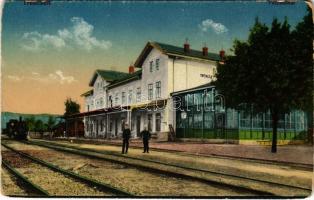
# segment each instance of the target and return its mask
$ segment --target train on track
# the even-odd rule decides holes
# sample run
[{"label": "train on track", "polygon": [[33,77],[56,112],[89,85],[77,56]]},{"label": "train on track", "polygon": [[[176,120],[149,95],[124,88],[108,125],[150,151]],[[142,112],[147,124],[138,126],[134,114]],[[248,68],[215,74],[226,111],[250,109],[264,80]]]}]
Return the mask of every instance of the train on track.
[{"label": "train on track", "polygon": [[28,128],[26,121],[22,120],[22,117],[20,117],[19,120],[13,119],[9,120],[9,122],[7,122],[6,127],[3,131],[3,133],[7,135],[9,138],[13,138],[17,140],[27,140]]}]

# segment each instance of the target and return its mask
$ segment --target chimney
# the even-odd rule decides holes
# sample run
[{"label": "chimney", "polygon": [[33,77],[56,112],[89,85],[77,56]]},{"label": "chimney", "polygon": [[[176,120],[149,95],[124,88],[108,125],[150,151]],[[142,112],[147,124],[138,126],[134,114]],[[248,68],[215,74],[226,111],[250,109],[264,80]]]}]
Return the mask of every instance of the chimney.
[{"label": "chimney", "polygon": [[204,44],[204,45],[202,49],[202,55],[204,56],[208,56],[208,49],[205,43]]},{"label": "chimney", "polygon": [[225,52],[222,48],[222,51],[221,49],[219,53],[220,57],[220,60],[223,61],[224,61],[225,57]]},{"label": "chimney", "polygon": [[134,69],[135,70],[133,65],[130,65],[129,68],[129,74],[130,74],[134,73]]},{"label": "chimney", "polygon": [[184,52],[186,53],[190,52],[190,46],[188,42],[188,40],[186,37],[186,42],[184,44]]}]

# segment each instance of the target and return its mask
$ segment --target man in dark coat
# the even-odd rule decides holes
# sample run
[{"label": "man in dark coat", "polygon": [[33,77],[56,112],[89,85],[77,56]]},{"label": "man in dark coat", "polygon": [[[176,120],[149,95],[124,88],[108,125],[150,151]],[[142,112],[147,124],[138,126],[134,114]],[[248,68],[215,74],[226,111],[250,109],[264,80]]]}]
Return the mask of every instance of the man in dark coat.
[{"label": "man in dark coat", "polygon": [[147,152],[148,154],[149,152],[149,140],[151,136],[151,133],[148,131],[146,126],[145,126],[143,131],[141,133],[143,139],[144,151],[143,153]]},{"label": "man in dark coat", "polygon": [[123,153],[127,154],[128,152],[129,141],[131,134],[129,127],[127,123],[125,123],[125,124],[122,137],[123,137],[123,143],[122,150],[122,154],[125,154]]}]

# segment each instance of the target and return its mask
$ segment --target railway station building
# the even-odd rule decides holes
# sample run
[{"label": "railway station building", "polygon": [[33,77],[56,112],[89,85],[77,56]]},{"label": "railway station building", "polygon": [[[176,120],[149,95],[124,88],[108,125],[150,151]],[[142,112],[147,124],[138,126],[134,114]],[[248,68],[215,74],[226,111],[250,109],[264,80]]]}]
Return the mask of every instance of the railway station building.
[{"label": "railway station building", "polygon": [[[82,95],[85,99],[85,112],[68,117],[67,121],[81,119],[84,123],[84,136],[92,138],[118,138],[122,136],[122,132],[125,122],[130,125],[132,138],[138,138],[140,132],[145,126],[151,131],[154,138],[165,141],[175,137],[183,140],[190,138],[234,143],[249,142],[253,143],[259,140],[268,140],[272,137],[270,112],[253,115],[252,108],[240,110],[229,109],[224,106],[225,99],[215,88],[211,83],[216,72],[217,62],[223,61],[224,53],[223,49],[218,54],[209,52],[206,46],[196,50],[191,49],[189,43],[185,42],[181,47],[155,42],[148,42],[145,46],[133,65],[128,67],[128,73],[100,69],[95,71],[89,82],[91,89]],[[278,141],[283,143],[298,142],[304,141],[307,136],[307,118],[305,113],[301,111],[293,111],[282,116],[279,122]]]},{"label": "railway station building", "polygon": [[[100,69],[95,71],[89,83],[90,88],[92,89],[81,95],[85,98],[85,112],[72,116],[74,120],[78,118],[84,118],[85,137],[104,138],[116,138],[121,136],[124,123],[129,123],[133,138],[139,137],[140,131],[146,126],[152,133],[153,137],[160,139],[167,139],[170,131],[175,129],[175,120],[174,113],[171,108],[172,104],[172,100],[171,93],[195,87],[212,81],[216,68],[216,64],[220,59],[219,54],[209,53],[207,47],[200,48],[200,50],[195,50],[191,49],[189,43],[185,42],[181,47],[155,42],[148,42],[136,60],[133,66],[129,66],[128,73]],[[71,120],[71,116],[67,120]]]}]

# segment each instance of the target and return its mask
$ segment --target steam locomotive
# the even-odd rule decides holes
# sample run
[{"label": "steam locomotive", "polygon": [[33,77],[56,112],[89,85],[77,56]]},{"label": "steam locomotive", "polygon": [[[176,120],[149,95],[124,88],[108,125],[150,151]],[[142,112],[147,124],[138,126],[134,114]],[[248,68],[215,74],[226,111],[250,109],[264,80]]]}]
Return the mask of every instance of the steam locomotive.
[{"label": "steam locomotive", "polygon": [[12,119],[6,124],[6,128],[4,131],[4,133],[8,135],[9,138],[13,138],[17,140],[27,140],[28,127],[25,121],[22,120],[22,117],[20,117],[19,120],[13,119]]}]

